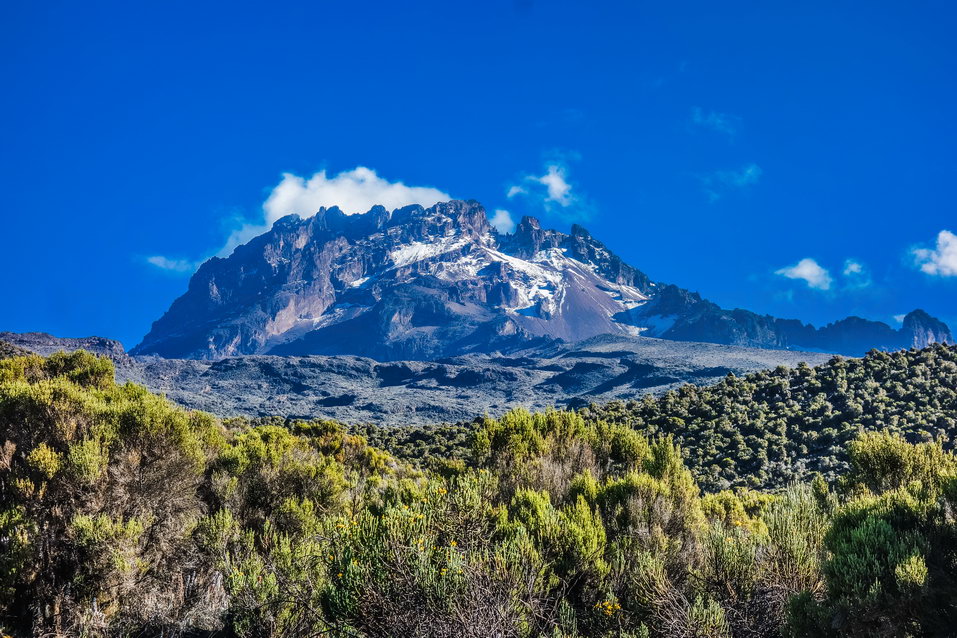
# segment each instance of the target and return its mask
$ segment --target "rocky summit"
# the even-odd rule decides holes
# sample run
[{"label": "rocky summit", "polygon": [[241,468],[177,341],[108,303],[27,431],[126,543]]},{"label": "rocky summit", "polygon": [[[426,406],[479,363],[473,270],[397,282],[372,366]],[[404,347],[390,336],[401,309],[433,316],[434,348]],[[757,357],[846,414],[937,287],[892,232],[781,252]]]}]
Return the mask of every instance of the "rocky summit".
[{"label": "rocky summit", "polygon": [[543,228],[537,220],[526,216],[510,235],[495,231],[478,202],[453,200],[430,207],[410,206],[391,211],[379,206],[362,215],[347,215],[334,206],[305,219],[292,214],[277,221],[269,231],[239,247],[227,258],[211,258],[193,275],[186,293],[176,300],[132,353],[170,358],[211,359],[242,355],[358,355],[383,360],[425,360],[468,353],[506,352],[557,341],[575,342],[599,335],[638,336],[765,348],[808,350],[858,355],[872,348],[893,349],[954,341],[948,326],[920,310],[908,314],[900,329],[854,316],[818,329],[797,320],[784,320],[739,309],[726,310],[678,286],[656,282],[622,260],[581,226],[573,225],[570,234]]}]

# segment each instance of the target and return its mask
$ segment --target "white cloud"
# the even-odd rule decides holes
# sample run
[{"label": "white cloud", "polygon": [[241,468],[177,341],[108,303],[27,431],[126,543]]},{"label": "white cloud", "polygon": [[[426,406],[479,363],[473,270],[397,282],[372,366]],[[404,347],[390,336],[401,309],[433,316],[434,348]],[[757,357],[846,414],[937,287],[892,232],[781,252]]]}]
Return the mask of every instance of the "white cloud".
[{"label": "white cloud", "polygon": [[527,190],[521,186],[513,185],[508,189],[506,197],[510,199],[518,195],[523,194],[527,194]]},{"label": "white cloud", "polygon": [[743,189],[758,183],[763,173],[762,169],[756,163],[750,163],[737,170],[717,171],[702,178],[702,182],[711,202],[718,200],[727,192]]},{"label": "white cloud", "polygon": [[692,111],[692,123],[698,126],[712,130],[733,137],[737,131],[737,126],[740,120],[738,117],[714,111],[706,111],[696,106]]},{"label": "white cloud", "polygon": [[178,273],[193,273],[200,264],[191,260],[171,258],[163,256],[151,256],[146,258],[146,262],[160,269]]},{"label": "white cloud", "polygon": [[490,220],[490,223],[498,232],[507,234],[513,232],[516,226],[516,224],[509,211],[502,209],[496,209],[493,216]]},{"label": "white cloud", "polygon": [[556,202],[563,207],[567,207],[571,205],[573,201],[571,194],[571,186],[566,180],[564,167],[556,164],[548,165],[546,174],[535,179],[541,184],[545,185],[547,190],[547,196],[546,201]]},{"label": "white cloud", "polygon": [[911,250],[916,265],[927,274],[947,277],[952,276],[957,276],[957,235],[947,230],[941,230],[937,237],[935,248],[915,248]]},{"label": "white cloud", "polygon": [[842,272],[845,281],[844,286],[846,290],[859,290],[870,287],[873,282],[868,268],[861,262],[852,258],[845,260]]},{"label": "white cloud", "polygon": [[308,179],[288,173],[284,174],[281,183],[275,187],[263,206],[267,223],[271,224],[283,216],[294,213],[304,217],[312,216],[321,207],[337,206],[348,215],[364,213],[376,205],[381,205],[390,210],[413,204],[429,207],[438,202],[453,199],[447,193],[431,187],[407,186],[401,182],[391,182],[378,176],[375,170],[360,166],[350,171],[345,171],[329,178],[324,169]]},{"label": "white cloud", "polygon": [[377,175],[375,170],[360,166],[348,171],[344,171],[330,177],[325,170],[317,172],[307,179],[290,173],[283,174],[282,180],[271,192],[263,205],[263,221],[259,223],[246,223],[232,232],[225,245],[219,252],[218,256],[228,256],[236,247],[265,232],[279,219],[290,214],[297,214],[304,218],[313,216],[320,208],[337,206],[348,215],[364,213],[376,205],[381,205],[390,210],[413,204],[418,204],[427,207],[453,198],[448,194],[433,187],[408,186],[400,181],[391,182]]},{"label": "white cloud", "polygon": [[520,195],[533,203],[542,206],[547,212],[569,220],[589,218],[591,206],[587,199],[575,190],[568,177],[568,168],[562,161],[554,161],[546,164],[544,175],[527,175],[522,178],[522,183],[510,186],[507,191],[507,196],[510,200]]},{"label": "white cloud", "polygon": [[906,317],[906,313],[902,314],[898,314],[893,316],[893,319],[898,323],[903,323],[903,322]]},{"label": "white cloud", "polygon": [[797,279],[805,281],[810,288],[820,290],[829,290],[832,284],[833,280],[829,272],[818,264],[814,259],[808,258],[804,258],[794,265],[776,270],[775,274],[783,276],[790,279]]},{"label": "white cloud", "polygon": [[843,275],[848,276],[856,275],[864,273],[864,268],[862,264],[853,259],[849,259],[845,261],[843,272]]},{"label": "white cloud", "polygon": [[[330,177],[324,169],[307,178],[288,173],[283,174],[281,181],[272,190],[262,206],[262,218],[253,220],[237,220],[224,245],[216,254],[222,257],[230,255],[236,247],[269,230],[278,219],[290,214],[297,214],[304,218],[312,217],[320,208],[337,206],[348,215],[364,213],[379,204],[391,210],[416,203],[426,207],[452,199],[450,195],[433,187],[409,186],[400,181],[391,182],[381,177],[372,169],[360,166],[350,170],[341,172]],[[194,271],[203,260],[196,262],[159,256],[153,256],[146,259],[149,264],[168,271],[184,273]]]}]

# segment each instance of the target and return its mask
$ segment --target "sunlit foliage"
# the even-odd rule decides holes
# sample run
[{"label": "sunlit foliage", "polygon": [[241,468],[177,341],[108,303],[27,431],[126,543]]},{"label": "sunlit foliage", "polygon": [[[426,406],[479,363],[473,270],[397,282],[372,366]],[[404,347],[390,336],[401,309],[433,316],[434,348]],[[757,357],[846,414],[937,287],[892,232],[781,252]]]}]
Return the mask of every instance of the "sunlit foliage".
[{"label": "sunlit foliage", "polygon": [[[24,355],[0,361],[0,627],[11,634],[44,636],[215,635],[232,636],[529,636],[902,636],[943,635],[957,624],[957,462],[942,440],[911,443],[899,434],[915,434],[904,421],[834,444],[841,471],[766,491],[700,480],[702,454],[688,430],[707,431],[675,394],[655,405],[656,420],[673,424],[650,433],[651,400],[626,419],[621,409],[508,413],[499,419],[481,418],[467,431],[433,427],[434,441],[408,430],[398,436],[428,452],[414,464],[368,445],[387,436],[371,427],[350,430],[330,421],[218,419],[183,410],[135,385],[115,385],[110,362],[82,352],[45,358]],[[949,373],[944,349],[919,352],[830,365],[855,380],[861,366],[885,365],[877,377],[907,379],[895,371],[902,361],[927,383]],[[893,400],[895,415],[943,410],[947,395],[929,399],[913,393]],[[756,397],[757,381],[727,379],[710,396]],[[767,373],[782,390],[825,373],[800,369]],[[750,428],[732,400],[725,405],[738,429]],[[795,423],[807,422],[806,404],[788,404]]]}]

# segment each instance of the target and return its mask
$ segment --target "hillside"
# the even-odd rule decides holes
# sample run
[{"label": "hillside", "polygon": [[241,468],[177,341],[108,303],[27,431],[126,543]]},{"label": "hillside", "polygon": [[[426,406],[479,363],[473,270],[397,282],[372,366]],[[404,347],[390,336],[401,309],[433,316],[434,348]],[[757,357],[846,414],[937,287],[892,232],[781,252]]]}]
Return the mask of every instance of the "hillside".
[{"label": "hillside", "polygon": [[[689,384],[658,397],[647,395],[642,400],[589,405],[578,412],[589,423],[605,422],[625,425],[647,436],[671,435],[684,449],[686,462],[698,481],[707,491],[746,486],[777,490],[796,480],[806,480],[817,472],[832,480],[847,469],[846,445],[864,431],[897,433],[913,443],[937,440],[949,451],[957,445],[957,347],[938,345],[924,349],[891,353],[873,352],[861,359],[834,358],[819,366],[780,367],[743,376],[730,375],[716,384],[700,387]],[[439,428],[362,429],[374,443],[404,458],[415,459],[429,453],[460,457],[478,421]]]},{"label": "hillside", "polygon": [[[534,638],[688,637],[731,638],[946,635],[957,621],[957,481],[957,458],[934,443],[911,444],[890,434],[862,435],[841,448],[849,464],[831,484],[819,479],[772,494],[747,490],[703,495],[670,437],[648,439],[625,425],[585,419],[580,413],[517,411],[481,422],[464,457],[418,471],[331,422],[301,421],[252,427],[186,411],[134,384],[115,385],[110,361],[80,353],[0,359],[0,631],[18,636],[219,635],[239,638],[331,636],[335,638],[512,636]],[[923,407],[936,374],[921,367],[950,367],[952,351],[940,348],[906,358],[917,378],[906,400]],[[870,370],[902,382],[891,367],[874,358]]]}]

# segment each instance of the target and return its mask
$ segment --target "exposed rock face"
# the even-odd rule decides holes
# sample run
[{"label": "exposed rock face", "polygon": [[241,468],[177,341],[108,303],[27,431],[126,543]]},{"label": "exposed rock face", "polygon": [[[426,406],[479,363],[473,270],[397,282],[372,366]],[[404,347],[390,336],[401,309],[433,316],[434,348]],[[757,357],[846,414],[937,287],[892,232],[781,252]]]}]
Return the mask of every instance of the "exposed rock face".
[{"label": "exposed rock face", "polygon": [[554,340],[573,342],[599,335],[646,336],[768,348],[807,349],[858,355],[871,348],[895,349],[934,342],[953,342],[948,326],[918,310],[910,314],[901,329],[854,317],[820,328],[737,309],[727,311],[687,290],[652,282],[648,276],[624,262],[577,224],[569,234],[543,228],[535,218],[524,217],[512,235],[501,235],[489,225],[483,208],[476,202],[451,201],[426,208],[411,206],[390,212],[379,206],[362,215],[347,216],[337,208],[323,209],[307,219],[289,215],[225,259],[212,258],[191,279],[188,291],[175,302],[132,353],[178,358],[209,359],[251,354],[312,355],[353,354],[384,360],[437,358],[471,352],[504,352]]},{"label": "exposed rock face", "polygon": [[115,359],[125,357],[126,353],[120,341],[95,336],[82,338],[63,338],[55,337],[47,333],[39,332],[22,333],[0,332],[0,341],[8,343],[37,354],[47,356],[58,351],[73,351],[81,349]]},{"label": "exposed rock face", "polygon": [[12,358],[32,354],[32,352],[28,350],[7,342],[8,341],[0,341],[0,359]]},{"label": "exposed rock face", "polygon": [[931,316],[922,310],[918,309],[908,314],[904,319],[901,331],[904,337],[909,341],[906,345],[918,348],[922,348],[934,343],[954,343],[954,338],[948,326],[943,322]]}]

